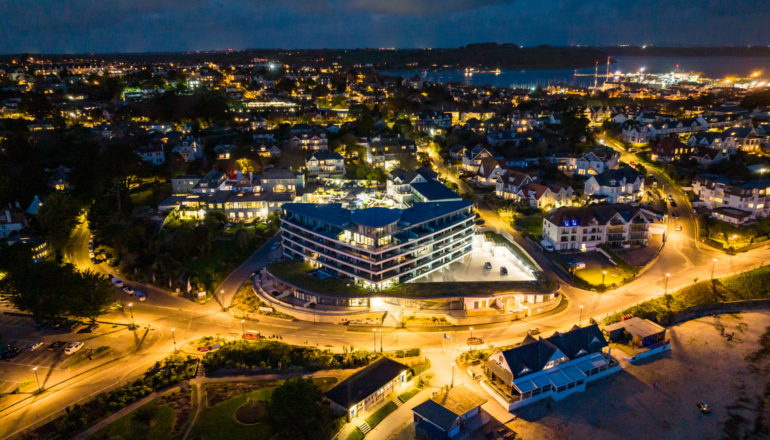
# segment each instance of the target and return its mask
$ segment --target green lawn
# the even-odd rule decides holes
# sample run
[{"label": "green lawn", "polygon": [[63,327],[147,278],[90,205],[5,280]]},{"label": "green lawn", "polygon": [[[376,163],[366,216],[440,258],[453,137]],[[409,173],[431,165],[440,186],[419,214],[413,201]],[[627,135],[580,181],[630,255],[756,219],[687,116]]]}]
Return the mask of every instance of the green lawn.
[{"label": "green lawn", "polygon": [[394,402],[391,401],[386,404],[376,411],[366,419],[366,421],[372,429],[376,426],[388,415],[394,411],[398,408]]},{"label": "green lawn", "polygon": [[253,425],[244,425],[236,421],[234,417],[237,409],[250,399],[270,401],[274,387],[263,388],[239,395],[210,407],[203,408],[191,432],[191,438],[199,437],[205,440],[254,440],[269,439],[271,435],[270,428],[267,423],[260,423]]},{"label": "green lawn", "polygon": [[365,436],[361,430],[357,427],[355,428],[354,428],[352,432],[348,435],[347,440],[360,440],[364,439]]},{"label": "green lawn", "polygon": [[601,268],[595,268],[579,270],[575,271],[576,276],[582,279],[589,284],[593,286],[602,286],[602,270],[606,271],[606,275],[604,275],[604,285],[607,286],[614,284],[622,284],[624,279],[635,276],[634,274],[623,269],[617,266],[612,266],[603,269]]},{"label": "green lawn", "polygon": [[418,393],[419,393],[420,389],[414,387],[402,393],[398,396],[403,402],[405,402],[413,397]]},{"label": "green lawn", "polygon": [[124,440],[153,439],[173,439],[171,433],[175,417],[174,410],[167,405],[156,405],[153,403],[149,403],[151,410],[152,417],[149,428],[133,418],[137,411],[134,411],[121,418],[104,428],[91,438],[95,439]]}]

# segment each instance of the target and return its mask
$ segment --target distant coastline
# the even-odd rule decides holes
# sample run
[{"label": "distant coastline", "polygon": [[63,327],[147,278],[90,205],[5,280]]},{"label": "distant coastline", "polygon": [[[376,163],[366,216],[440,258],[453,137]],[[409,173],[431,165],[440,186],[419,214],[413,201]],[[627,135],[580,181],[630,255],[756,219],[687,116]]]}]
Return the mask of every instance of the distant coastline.
[{"label": "distant coastline", "polygon": [[[740,57],[770,57],[770,47],[659,47],[649,46],[561,47],[547,45],[524,47],[514,44],[481,43],[454,48],[410,49],[260,49],[164,53],[71,54],[63,55],[29,54],[35,57],[55,61],[70,60],[74,62],[81,60],[125,61],[143,63],[209,61],[219,63],[248,63],[255,59],[266,59],[295,65],[328,66],[335,63],[346,68],[385,70],[453,70],[471,68],[483,70],[548,69],[577,69],[593,67],[597,61],[602,65],[606,64],[607,57],[672,57],[676,56],[703,57],[735,56]],[[19,58],[20,54],[0,56],[0,59]]]}]

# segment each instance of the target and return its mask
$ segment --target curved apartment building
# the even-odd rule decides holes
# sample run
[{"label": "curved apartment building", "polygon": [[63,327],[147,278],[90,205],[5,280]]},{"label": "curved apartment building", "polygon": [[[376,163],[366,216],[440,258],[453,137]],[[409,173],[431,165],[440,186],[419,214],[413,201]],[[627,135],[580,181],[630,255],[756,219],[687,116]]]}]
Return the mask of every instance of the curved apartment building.
[{"label": "curved apartment building", "polygon": [[320,274],[350,279],[357,285],[374,290],[382,290],[397,284],[410,282],[457,261],[471,252],[472,240],[475,228],[472,202],[463,200],[415,203],[407,209],[369,208],[357,210],[344,209],[341,204],[286,203],[281,208],[281,232],[284,256],[297,260],[306,261],[319,267]]}]

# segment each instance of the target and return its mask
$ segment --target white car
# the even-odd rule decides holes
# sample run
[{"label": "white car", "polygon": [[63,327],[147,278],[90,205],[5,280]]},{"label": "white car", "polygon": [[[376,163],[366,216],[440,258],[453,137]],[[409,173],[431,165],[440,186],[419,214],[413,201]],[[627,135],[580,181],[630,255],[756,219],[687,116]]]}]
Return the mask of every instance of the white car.
[{"label": "white car", "polygon": [[89,252],[89,258],[91,258],[92,260],[96,257],[95,256],[94,252]]},{"label": "white car", "polygon": [[36,343],[32,343],[28,344],[27,349],[28,347],[29,351],[35,351],[43,346],[45,344],[42,342],[34,342]]},{"label": "white car", "polygon": [[544,250],[550,252],[554,251],[555,249],[553,245],[550,241],[543,239],[540,243]]},{"label": "white car", "polygon": [[70,342],[66,347],[64,351],[65,354],[70,355],[74,354],[75,353],[80,350],[84,346],[83,342],[76,341],[74,342]]},{"label": "white car", "polygon": [[123,282],[119,279],[118,278],[114,278],[111,280],[114,286],[118,288],[122,288],[124,286]]},{"label": "white car", "polygon": [[146,300],[147,298],[145,293],[140,291],[135,291],[135,297],[141,302],[147,301]]},{"label": "white car", "polygon": [[135,290],[131,287],[127,285],[122,288],[122,289],[124,292],[130,295],[133,295],[135,292]]}]

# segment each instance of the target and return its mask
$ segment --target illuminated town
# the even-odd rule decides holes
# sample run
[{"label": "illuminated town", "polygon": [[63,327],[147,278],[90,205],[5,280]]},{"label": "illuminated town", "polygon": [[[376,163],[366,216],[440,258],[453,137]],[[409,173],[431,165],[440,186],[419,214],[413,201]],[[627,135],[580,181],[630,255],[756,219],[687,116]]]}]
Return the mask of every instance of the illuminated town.
[{"label": "illuminated town", "polygon": [[[319,40],[297,49],[211,49],[188,34],[187,46],[167,46],[148,33],[146,46],[83,43],[78,32],[103,35],[93,23],[75,32],[60,16],[51,30],[33,30],[43,21],[11,27],[48,35],[31,45],[13,37],[0,48],[0,170],[0,404],[0,439],[547,439],[770,439],[770,269],[770,51],[767,27],[750,35],[762,45],[728,39],[689,44],[610,43],[537,45],[503,43],[411,45],[374,49],[319,32]],[[371,13],[423,22],[422,5],[372,7]],[[152,6],[173,21],[209,7],[176,5]],[[309,14],[270,5],[276,24],[284,14]],[[250,36],[248,47],[282,47]],[[759,5],[748,5],[746,14],[768,17]],[[508,40],[491,31],[485,27],[483,40]],[[510,5],[490,5],[476,11],[507,10]],[[125,5],[136,21],[150,18]],[[454,13],[469,14],[478,7],[466,5]],[[370,6],[350,6],[353,15]],[[698,5],[704,17],[717,13]]]}]

